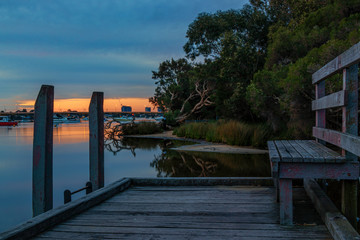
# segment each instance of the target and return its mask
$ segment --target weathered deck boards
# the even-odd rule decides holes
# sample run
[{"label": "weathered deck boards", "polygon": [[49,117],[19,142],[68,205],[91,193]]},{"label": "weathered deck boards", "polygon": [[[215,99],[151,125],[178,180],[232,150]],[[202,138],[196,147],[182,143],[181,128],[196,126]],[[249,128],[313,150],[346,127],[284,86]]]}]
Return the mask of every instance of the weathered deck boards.
[{"label": "weathered deck boards", "polygon": [[279,211],[275,199],[275,189],[271,187],[225,186],[134,186],[124,192],[120,193],[105,201],[39,235],[33,239],[210,239],[249,239],[253,240],[260,239],[332,239],[306,195],[303,188],[295,188],[294,192],[295,212],[294,210],[295,226],[285,227],[279,224]]}]

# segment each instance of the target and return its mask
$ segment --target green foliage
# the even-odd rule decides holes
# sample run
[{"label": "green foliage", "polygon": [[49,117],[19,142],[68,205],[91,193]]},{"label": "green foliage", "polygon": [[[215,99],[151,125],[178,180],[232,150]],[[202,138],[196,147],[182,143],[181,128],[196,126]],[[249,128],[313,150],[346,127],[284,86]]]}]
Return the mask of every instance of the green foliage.
[{"label": "green foliage", "polygon": [[[175,121],[186,119],[222,118],[248,122],[266,122],[276,134],[294,138],[310,138],[315,115],[311,110],[311,102],[314,98],[314,88],[311,77],[314,72],[345,50],[360,41],[360,0],[309,0],[305,1],[285,0],[250,0],[250,5],[245,5],[242,9],[199,14],[197,18],[190,24],[186,35],[187,39],[184,50],[189,61],[184,59],[168,61],[161,64],[158,72],[152,72],[158,86],[152,99],[153,103],[172,113]],[[243,143],[257,145],[261,144],[261,135],[267,136],[267,131],[261,128],[256,131],[247,125],[240,137],[228,129],[241,129],[240,125],[234,123],[220,127],[215,123],[206,125],[189,134],[216,142]],[[338,77],[334,76],[327,83],[326,89],[328,93],[342,87]],[[201,94],[192,94],[208,85],[205,97],[200,97]],[[257,137],[248,138],[248,130]],[[179,130],[181,135],[186,135],[187,130]],[[229,132],[228,136],[222,136],[220,132]],[[207,128],[206,137],[202,132]]]},{"label": "green foliage", "polygon": [[247,146],[261,147],[265,147],[267,140],[271,138],[272,134],[271,127],[265,124],[248,124],[241,122],[232,120],[228,121],[221,120],[216,122],[198,123],[190,123],[184,124],[175,129],[173,133],[174,134],[180,137],[183,137],[195,139],[203,139],[210,142],[225,143],[230,145]]},{"label": "green foliage", "polygon": [[[316,8],[310,7],[311,11],[299,17],[292,17],[288,23],[275,24],[270,28],[267,60],[265,64],[266,68],[256,73],[247,89],[246,97],[253,111],[267,120],[279,134],[285,128],[293,138],[306,138],[311,137],[311,131],[314,121],[314,114],[311,110],[311,102],[314,98],[314,87],[312,83],[311,75],[322,66],[360,40],[360,34],[359,30],[360,18],[359,12],[360,1],[354,1],[350,4],[343,1],[325,1]],[[339,87],[339,78],[334,78],[328,82],[327,90],[330,92]]]},{"label": "green foliage", "polygon": [[142,135],[149,134],[160,133],[163,131],[159,125],[158,123],[149,122],[145,122],[143,123],[135,124],[131,124],[123,125],[122,127],[122,131],[124,135]]}]

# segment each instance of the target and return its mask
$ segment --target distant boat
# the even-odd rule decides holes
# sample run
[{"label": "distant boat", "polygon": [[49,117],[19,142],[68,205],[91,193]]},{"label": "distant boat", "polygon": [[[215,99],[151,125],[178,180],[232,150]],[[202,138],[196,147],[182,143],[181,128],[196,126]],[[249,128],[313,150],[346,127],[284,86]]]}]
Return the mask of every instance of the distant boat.
[{"label": "distant boat", "polygon": [[59,123],[63,123],[68,119],[63,116],[59,114],[54,114],[53,117],[53,123],[55,124]]},{"label": "distant boat", "polygon": [[64,118],[66,118],[66,121],[63,123],[79,123],[80,122],[80,118],[77,116],[69,116]]},{"label": "distant boat", "polygon": [[54,114],[53,117],[53,122],[54,124],[63,123],[78,123],[80,122],[80,118],[77,116],[71,116],[65,117],[59,114]]},{"label": "distant boat", "polygon": [[9,117],[7,116],[0,116],[0,126],[17,126],[18,124],[18,123],[14,121],[10,121]]},{"label": "distant boat", "polygon": [[113,117],[113,120],[120,123],[125,124],[123,123],[128,123],[132,122],[134,118],[132,117],[127,117],[123,116],[121,117]]},{"label": "distant boat", "polygon": [[21,118],[20,122],[33,122],[33,119],[29,116],[21,116]]}]

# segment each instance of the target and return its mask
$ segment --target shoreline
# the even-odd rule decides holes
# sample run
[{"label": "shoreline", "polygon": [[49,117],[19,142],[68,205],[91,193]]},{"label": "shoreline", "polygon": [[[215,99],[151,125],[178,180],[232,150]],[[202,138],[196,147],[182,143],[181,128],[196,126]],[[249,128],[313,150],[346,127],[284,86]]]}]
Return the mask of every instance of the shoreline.
[{"label": "shoreline", "polygon": [[189,141],[197,143],[193,145],[186,145],[179,147],[175,148],[171,148],[172,150],[181,151],[205,152],[221,153],[238,154],[266,154],[269,152],[266,150],[258,149],[250,147],[242,146],[236,146],[228,145],[220,143],[213,143],[202,140],[191,139],[182,137],[177,137],[176,135],[172,135],[172,131],[167,131],[162,133],[157,134],[139,135],[129,135],[124,137],[139,138],[165,139],[172,140]]}]

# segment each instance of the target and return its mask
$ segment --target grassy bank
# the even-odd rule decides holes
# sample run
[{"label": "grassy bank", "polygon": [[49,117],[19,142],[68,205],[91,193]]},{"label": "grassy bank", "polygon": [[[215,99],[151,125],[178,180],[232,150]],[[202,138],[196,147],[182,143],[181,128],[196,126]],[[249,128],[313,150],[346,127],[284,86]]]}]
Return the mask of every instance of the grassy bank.
[{"label": "grassy bank", "polygon": [[205,139],[206,141],[218,143],[225,143],[231,145],[247,146],[262,147],[266,147],[266,141],[270,138],[272,133],[271,128],[264,124],[250,124],[244,123],[237,121],[232,120],[226,121],[221,120],[216,122],[198,123],[190,123],[184,124],[174,130],[174,134],[180,137],[184,137],[196,139]]},{"label": "grassy bank", "polygon": [[164,132],[158,123],[148,122],[143,122],[145,123],[134,124],[130,124],[122,126],[122,133],[125,135],[137,135],[152,134]]}]

